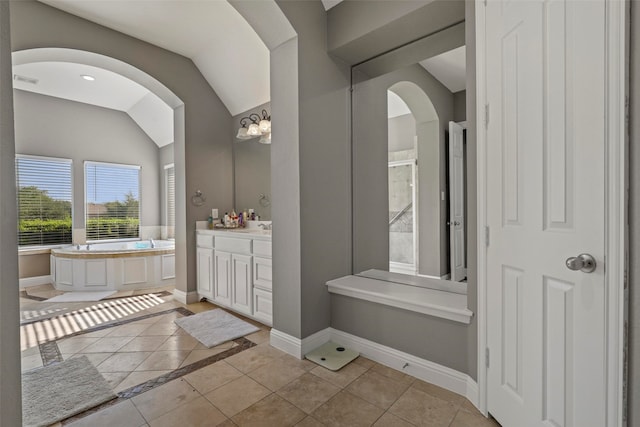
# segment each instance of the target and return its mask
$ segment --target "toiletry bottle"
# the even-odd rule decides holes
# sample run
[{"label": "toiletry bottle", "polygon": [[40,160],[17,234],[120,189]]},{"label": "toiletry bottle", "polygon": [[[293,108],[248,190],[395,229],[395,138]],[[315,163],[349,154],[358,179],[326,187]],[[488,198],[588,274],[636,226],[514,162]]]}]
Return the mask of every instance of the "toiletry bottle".
[{"label": "toiletry bottle", "polygon": [[208,224],[208,228],[211,229],[213,229],[213,217],[211,216],[209,216],[207,220]]},{"label": "toiletry bottle", "polygon": [[239,227],[243,227],[244,225],[244,219],[243,214],[241,211],[238,216],[238,225]]},{"label": "toiletry bottle", "polygon": [[245,227],[247,225],[247,221],[251,219],[250,218],[248,214],[247,210],[246,208],[243,212],[243,219]]},{"label": "toiletry bottle", "polygon": [[226,211],[223,219],[223,223],[225,227],[228,227],[229,225],[230,218],[227,211]]}]

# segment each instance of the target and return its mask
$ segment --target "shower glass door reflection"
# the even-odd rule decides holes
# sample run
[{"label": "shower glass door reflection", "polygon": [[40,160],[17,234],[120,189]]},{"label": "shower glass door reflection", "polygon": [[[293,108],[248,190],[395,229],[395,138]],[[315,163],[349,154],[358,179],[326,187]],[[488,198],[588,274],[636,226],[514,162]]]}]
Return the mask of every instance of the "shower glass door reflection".
[{"label": "shower glass door reflection", "polygon": [[389,271],[393,272],[416,275],[417,271],[416,261],[417,257],[416,226],[416,217],[415,213],[416,207],[416,160],[404,160],[400,161],[389,162],[388,169],[389,201]]}]

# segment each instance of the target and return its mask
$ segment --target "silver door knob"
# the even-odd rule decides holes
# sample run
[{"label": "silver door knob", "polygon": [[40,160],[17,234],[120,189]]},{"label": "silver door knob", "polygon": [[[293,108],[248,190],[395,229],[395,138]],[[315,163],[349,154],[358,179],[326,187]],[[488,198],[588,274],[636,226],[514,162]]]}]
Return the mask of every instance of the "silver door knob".
[{"label": "silver door knob", "polygon": [[460,222],[456,221],[453,222],[454,226],[459,226],[460,224]]},{"label": "silver door knob", "polygon": [[596,261],[594,257],[589,254],[584,253],[575,257],[571,257],[566,260],[566,266],[571,270],[578,271],[578,270],[586,273],[590,273],[596,270]]}]

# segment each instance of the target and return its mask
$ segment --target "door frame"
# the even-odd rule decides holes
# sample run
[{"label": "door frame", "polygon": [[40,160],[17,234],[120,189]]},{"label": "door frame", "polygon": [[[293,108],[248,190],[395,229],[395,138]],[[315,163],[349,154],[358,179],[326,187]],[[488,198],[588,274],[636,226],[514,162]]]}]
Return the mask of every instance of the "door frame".
[{"label": "door frame", "polygon": [[[627,169],[626,158],[628,143],[628,131],[625,120],[627,111],[626,102],[628,86],[628,34],[629,0],[605,0],[606,24],[606,74],[605,161],[605,255],[606,259],[605,282],[607,287],[606,302],[606,358],[607,426],[620,426],[624,417],[623,408],[624,363],[623,359],[625,302],[626,274],[625,254],[626,244]],[[478,243],[477,266],[477,312],[478,332],[477,359],[478,407],[484,415],[488,415],[487,402],[487,289],[487,159],[486,123],[490,118],[490,110],[486,105],[486,0],[475,0],[477,102],[476,100],[477,186],[477,239]]]}]

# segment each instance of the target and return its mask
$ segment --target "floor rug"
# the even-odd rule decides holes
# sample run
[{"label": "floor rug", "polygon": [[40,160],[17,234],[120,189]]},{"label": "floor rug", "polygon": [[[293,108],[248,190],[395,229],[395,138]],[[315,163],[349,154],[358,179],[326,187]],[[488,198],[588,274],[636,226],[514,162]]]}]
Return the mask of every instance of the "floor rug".
[{"label": "floor rug", "polygon": [[23,426],[47,426],[82,412],[116,397],[108,384],[86,356],[82,356],[22,373],[23,421]]},{"label": "floor rug", "polygon": [[337,371],[358,357],[359,353],[336,344],[332,342],[328,342],[323,345],[306,354],[305,358],[310,360],[332,371]]},{"label": "floor rug", "polygon": [[67,292],[63,294],[56,296],[46,300],[46,302],[85,302],[98,301],[108,297],[116,293],[116,291],[100,291],[96,292],[92,291],[88,292]]},{"label": "floor rug", "polygon": [[233,339],[241,337],[254,332],[259,331],[259,328],[244,321],[220,309],[215,309],[194,315],[180,318],[173,321],[179,326],[207,347],[210,348]]}]

